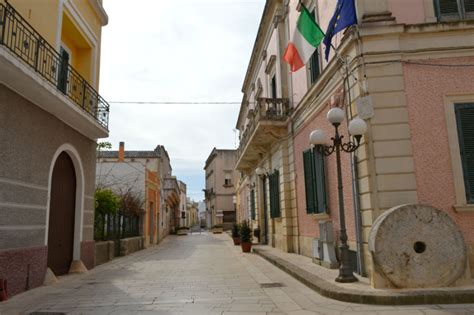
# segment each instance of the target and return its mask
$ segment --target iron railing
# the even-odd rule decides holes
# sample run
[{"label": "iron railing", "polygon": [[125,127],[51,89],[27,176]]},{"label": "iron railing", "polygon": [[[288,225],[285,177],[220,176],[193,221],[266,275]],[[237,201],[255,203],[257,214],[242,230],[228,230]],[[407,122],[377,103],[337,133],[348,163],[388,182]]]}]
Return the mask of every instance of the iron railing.
[{"label": "iron railing", "polygon": [[7,48],[22,61],[33,69],[47,81],[70,99],[79,107],[94,118],[104,128],[108,129],[109,111],[109,105],[85,79],[31,26],[7,1],[5,4],[0,3],[0,45]]},{"label": "iron railing", "polygon": [[94,235],[94,239],[98,241],[112,240],[116,240],[131,237],[139,236],[140,217],[136,215],[126,215],[124,211],[119,211],[115,214],[106,214],[104,215],[96,214],[94,228],[95,226]]},{"label": "iron railing", "polygon": [[239,159],[245,147],[249,141],[251,136],[255,130],[259,122],[264,121],[285,121],[289,117],[290,111],[289,100],[285,98],[258,98],[256,106],[254,109],[249,110],[247,117],[249,121],[245,129],[240,138],[239,147],[237,151],[237,159]]}]

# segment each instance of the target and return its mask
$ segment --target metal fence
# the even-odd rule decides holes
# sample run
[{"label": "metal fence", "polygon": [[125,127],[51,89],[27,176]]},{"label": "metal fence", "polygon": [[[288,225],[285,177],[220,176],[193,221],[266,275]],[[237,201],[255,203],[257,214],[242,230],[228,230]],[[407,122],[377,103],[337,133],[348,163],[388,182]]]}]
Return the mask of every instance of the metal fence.
[{"label": "metal fence", "polygon": [[121,212],[114,215],[108,214],[103,216],[101,215],[96,215],[95,220],[95,229],[94,238],[96,241],[115,240],[131,237],[139,236],[140,217],[132,215],[125,215]]},{"label": "metal fence", "polygon": [[93,117],[99,124],[108,130],[109,110],[109,105],[85,79],[69,64],[68,60],[63,58],[12,6],[7,2],[6,4],[0,3],[0,45],[6,47],[14,54],[65,95],[79,107]]}]

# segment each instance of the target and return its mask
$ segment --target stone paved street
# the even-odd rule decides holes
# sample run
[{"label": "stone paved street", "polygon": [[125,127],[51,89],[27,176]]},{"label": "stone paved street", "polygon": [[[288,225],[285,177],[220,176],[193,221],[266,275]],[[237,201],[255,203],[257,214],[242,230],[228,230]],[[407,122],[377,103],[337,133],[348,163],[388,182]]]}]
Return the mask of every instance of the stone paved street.
[{"label": "stone paved street", "polygon": [[[36,312],[61,312],[73,314],[296,314],[385,314],[389,315],[426,314],[474,314],[474,304],[458,305],[382,306],[376,306],[346,303],[323,297],[303,285],[258,256],[253,254],[242,254],[239,247],[231,246],[231,240],[226,234],[218,235],[204,233],[185,236],[170,236],[158,246],[113,261],[96,268],[85,275],[68,276],[61,279],[60,283],[54,286],[39,288],[14,297],[7,302],[0,304],[0,314],[28,314]],[[282,287],[266,287],[261,285],[271,283],[281,283]]]}]

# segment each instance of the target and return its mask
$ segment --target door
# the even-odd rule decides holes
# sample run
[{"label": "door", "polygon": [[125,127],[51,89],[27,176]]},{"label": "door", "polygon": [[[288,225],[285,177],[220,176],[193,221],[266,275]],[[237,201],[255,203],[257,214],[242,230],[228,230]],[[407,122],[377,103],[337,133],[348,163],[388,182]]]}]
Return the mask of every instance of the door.
[{"label": "door", "polygon": [[68,52],[62,47],[60,49],[60,60],[58,76],[58,89],[65,94],[67,93],[68,75],[68,71],[69,61],[70,57]]},{"label": "door", "polygon": [[68,272],[73,256],[75,213],[76,178],[74,166],[72,161],[67,153],[62,152],[57,159],[53,169],[51,188],[50,213],[49,217],[48,240],[48,266],[53,271],[55,275],[62,275]]},{"label": "door", "polygon": [[149,217],[149,224],[150,240],[150,244],[153,244],[154,242],[154,206],[153,202],[150,202],[149,205],[149,212],[150,210]]}]

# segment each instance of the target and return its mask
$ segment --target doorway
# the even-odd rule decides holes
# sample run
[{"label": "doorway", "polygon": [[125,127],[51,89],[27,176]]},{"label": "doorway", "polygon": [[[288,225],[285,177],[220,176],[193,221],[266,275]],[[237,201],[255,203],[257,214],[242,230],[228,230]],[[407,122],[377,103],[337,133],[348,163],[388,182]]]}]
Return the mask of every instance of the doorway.
[{"label": "doorway", "polygon": [[58,157],[55,163],[52,174],[50,206],[48,236],[48,267],[57,275],[66,274],[73,259],[74,237],[76,194],[76,175],[74,165],[70,157],[66,152],[62,152]]}]

